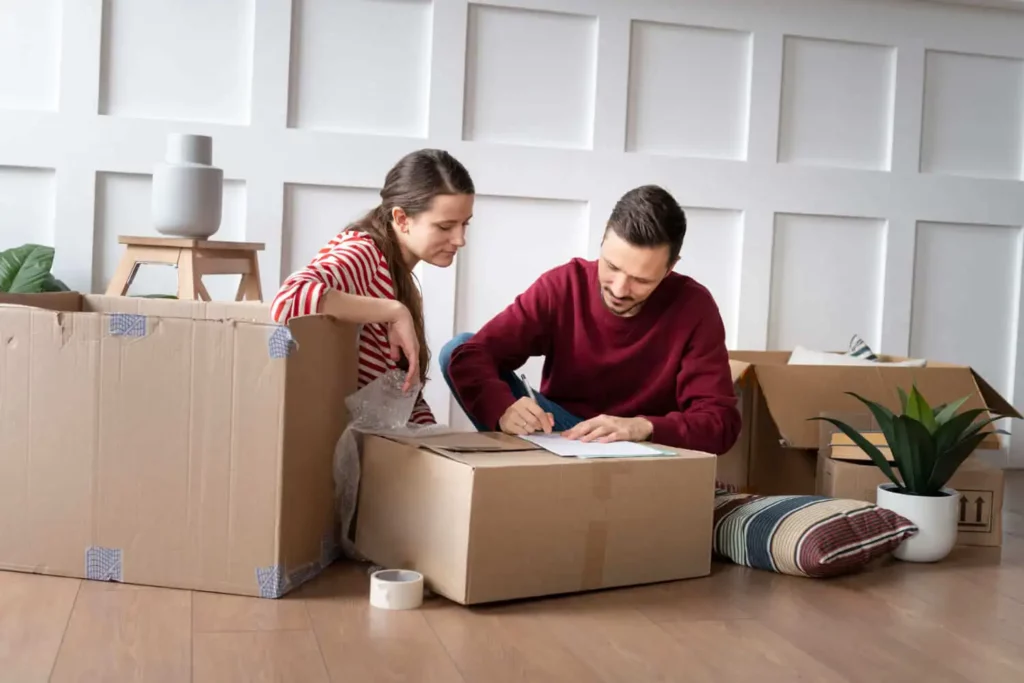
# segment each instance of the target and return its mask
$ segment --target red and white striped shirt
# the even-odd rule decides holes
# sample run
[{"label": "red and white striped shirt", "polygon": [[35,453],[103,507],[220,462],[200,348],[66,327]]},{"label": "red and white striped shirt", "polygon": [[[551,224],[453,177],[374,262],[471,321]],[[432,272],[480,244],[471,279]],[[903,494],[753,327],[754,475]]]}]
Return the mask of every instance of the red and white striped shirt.
[{"label": "red and white striped shirt", "polygon": [[[272,317],[280,324],[285,324],[292,317],[316,314],[320,309],[320,301],[329,288],[353,295],[373,297],[391,300],[396,299],[390,271],[384,255],[369,235],[363,232],[349,230],[338,234],[321,249],[308,265],[286,279],[271,304]],[[363,387],[397,365],[391,360],[387,324],[369,323],[362,325],[359,341],[358,387]],[[417,399],[410,421],[417,424],[435,424],[435,419],[421,392]]]}]

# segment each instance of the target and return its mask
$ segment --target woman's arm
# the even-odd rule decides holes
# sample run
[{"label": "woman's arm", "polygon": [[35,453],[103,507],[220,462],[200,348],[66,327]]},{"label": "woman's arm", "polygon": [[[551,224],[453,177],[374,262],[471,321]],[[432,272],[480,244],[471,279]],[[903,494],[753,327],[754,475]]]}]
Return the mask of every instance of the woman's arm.
[{"label": "woman's arm", "polygon": [[393,323],[399,320],[403,315],[408,313],[405,306],[396,300],[387,299],[351,294],[334,289],[330,289],[321,296],[319,313],[331,316],[341,321],[361,324],[370,323]]},{"label": "woman's arm", "polygon": [[385,293],[380,287],[378,270],[388,268],[382,262],[383,256],[370,240],[357,238],[340,240],[305,267],[285,280],[271,305],[271,313],[276,322],[284,324],[293,317],[305,315],[324,314],[346,322],[361,324],[382,323],[389,325],[390,357],[396,363],[400,358],[400,351],[405,354],[409,366],[404,390],[408,391],[419,378],[419,345],[410,311],[402,303],[385,297]]},{"label": "woman's arm", "polygon": [[353,323],[393,322],[398,313],[396,302],[383,298],[377,282],[382,256],[373,243],[368,240],[353,238],[338,241],[303,268],[287,278],[271,303],[272,316],[279,324],[285,324],[292,317],[322,313]]}]

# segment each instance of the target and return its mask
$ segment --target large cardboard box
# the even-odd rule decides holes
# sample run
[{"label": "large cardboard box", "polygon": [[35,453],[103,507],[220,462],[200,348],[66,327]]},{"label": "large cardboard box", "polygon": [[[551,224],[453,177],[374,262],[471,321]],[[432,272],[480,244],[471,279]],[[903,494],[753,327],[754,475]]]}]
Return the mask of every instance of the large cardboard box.
[{"label": "large cardboard box", "polygon": [[[998,413],[1020,418],[1020,414],[971,367],[929,361],[926,367],[823,365],[789,365],[790,352],[735,351],[730,353],[731,359],[750,364],[743,379],[748,382],[753,395],[745,406],[744,421],[750,430],[747,481],[726,482],[754,492],[768,495],[813,494],[815,490],[819,427],[811,418],[827,413],[867,412],[863,404],[844,392],[854,392],[899,411],[898,386],[908,390],[914,383],[931,404],[940,404],[971,395],[963,409],[986,407]],[[999,448],[998,438],[994,435],[983,443],[983,448]]]},{"label": "large cardboard box", "polygon": [[747,418],[751,413],[754,394],[754,374],[749,363],[737,360],[730,360],[730,367],[739,409],[744,417],[740,433],[735,444],[729,451],[719,456],[717,460],[717,480],[720,484],[729,486],[739,491],[747,491],[749,483],[749,460],[751,433],[750,422]]},{"label": "large cardboard box", "polygon": [[0,565],[1,569],[270,597],[276,597],[318,572],[335,554],[332,457],[345,423],[344,397],[356,388],[355,329],[321,316],[294,319],[286,328],[272,323],[266,305],[97,297],[66,294],[0,297]]},{"label": "large cardboard box", "polygon": [[710,573],[714,498],[715,456],[682,450],[663,457],[588,460],[558,457],[521,439],[493,434],[459,433],[420,438],[366,436],[362,447],[362,470],[355,536],[356,550],[377,564],[420,571],[433,591],[464,605],[698,577]]},{"label": "large cardboard box", "polygon": [[[999,547],[1002,543],[1002,509],[1005,478],[1004,471],[985,465],[975,453],[967,459],[950,480],[949,486],[957,491],[960,496],[958,545]],[[818,463],[817,494],[826,496],[859,500],[876,503],[877,486],[889,482],[888,478],[876,467],[867,454],[842,433],[834,433],[829,443],[820,453]],[[893,458],[884,436],[879,432],[869,432],[864,434],[892,462]]]}]

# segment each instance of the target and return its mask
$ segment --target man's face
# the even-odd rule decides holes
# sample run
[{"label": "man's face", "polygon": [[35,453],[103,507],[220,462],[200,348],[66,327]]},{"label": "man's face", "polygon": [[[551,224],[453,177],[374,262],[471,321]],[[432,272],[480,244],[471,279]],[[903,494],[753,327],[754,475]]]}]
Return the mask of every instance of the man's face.
[{"label": "man's face", "polygon": [[603,303],[612,313],[624,317],[635,315],[655,289],[674,267],[675,262],[669,262],[669,246],[641,247],[630,244],[617,235],[613,230],[607,230],[602,244],[598,265],[598,274]]}]

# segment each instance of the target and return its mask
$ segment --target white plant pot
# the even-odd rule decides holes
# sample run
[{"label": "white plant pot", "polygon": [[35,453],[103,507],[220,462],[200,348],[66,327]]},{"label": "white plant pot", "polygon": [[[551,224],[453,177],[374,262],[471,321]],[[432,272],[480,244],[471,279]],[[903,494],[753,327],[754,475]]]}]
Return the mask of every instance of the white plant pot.
[{"label": "white plant pot", "polygon": [[157,232],[168,236],[207,239],[218,231],[221,223],[223,195],[223,170],[212,166],[212,137],[198,135],[170,134],[167,139],[166,160],[154,169],[152,187],[152,219]]},{"label": "white plant pot", "polygon": [[959,512],[959,495],[954,489],[942,488],[943,495],[931,497],[902,494],[895,491],[895,487],[891,484],[878,485],[876,501],[878,506],[892,511],[908,519],[918,527],[918,533],[904,541],[893,553],[897,559],[910,562],[934,562],[944,559],[951,551],[957,540]]}]

